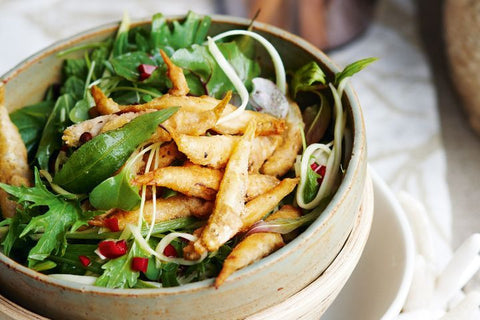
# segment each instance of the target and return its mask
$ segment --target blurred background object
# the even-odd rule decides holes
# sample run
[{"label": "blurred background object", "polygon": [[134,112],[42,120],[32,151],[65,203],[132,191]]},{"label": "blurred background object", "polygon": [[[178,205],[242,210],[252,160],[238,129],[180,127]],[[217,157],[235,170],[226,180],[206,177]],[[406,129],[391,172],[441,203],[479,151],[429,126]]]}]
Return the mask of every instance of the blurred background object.
[{"label": "blurred background object", "polygon": [[332,49],[342,45],[352,40],[367,28],[372,19],[376,0],[243,0],[239,1],[227,0],[217,0],[217,7],[221,13],[252,18],[258,13],[256,20],[274,25],[297,34],[324,50]]},{"label": "blurred background object", "polygon": [[446,47],[449,58],[449,63],[452,73],[452,77],[457,90],[462,99],[468,118],[470,124],[475,131],[480,135],[480,1],[464,0],[447,0],[444,9]]}]

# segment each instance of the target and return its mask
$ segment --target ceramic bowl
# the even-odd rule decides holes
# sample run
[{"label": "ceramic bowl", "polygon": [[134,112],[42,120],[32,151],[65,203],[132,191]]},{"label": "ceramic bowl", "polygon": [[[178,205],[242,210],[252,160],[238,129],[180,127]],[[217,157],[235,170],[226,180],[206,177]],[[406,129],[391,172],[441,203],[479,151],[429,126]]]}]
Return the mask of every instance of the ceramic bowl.
[{"label": "ceramic bowl", "polygon": [[[343,102],[347,112],[348,135],[353,144],[346,150],[344,167],[346,171],[341,185],[322,215],[308,228],[289,244],[273,254],[250,266],[233,274],[219,289],[213,288],[211,279],[178,287],[155,289],[109,289],[84,285],[51,278],[31,270],[0,254],[0,289],[2,294],[29,309],[52,318],[87,319],[140,318],[155,317],[165,319],[236,319],[243,318],[279,303],[299,291],[321,275],[339,253],[352,229],[361,201],[366,179],[366,157],[365,130],[361,109],[353,89],[347,85]],[[56,57],[57,52],[76,45],[105,39],[116,31],[118,22],[96,28],[59,42],[27,59],[2,77],[5,106],[11,111],[28,104],[40,101],[47,87],[60,78],[61,60]],[[338,72],[339,68],[321,51],[307,42],[283,30],[261,23],[254,23],[254,30],[266,37],[278,50],[287,69],[295,69],[312,60],[316,60],[327,73]],[[244,28],[251,22],[244,19],[213,15],[210,33],[214,35],[232,28]],[[260,61],[271,61],[266,56]],[[331,288],[325,288],[327,294]]]}]

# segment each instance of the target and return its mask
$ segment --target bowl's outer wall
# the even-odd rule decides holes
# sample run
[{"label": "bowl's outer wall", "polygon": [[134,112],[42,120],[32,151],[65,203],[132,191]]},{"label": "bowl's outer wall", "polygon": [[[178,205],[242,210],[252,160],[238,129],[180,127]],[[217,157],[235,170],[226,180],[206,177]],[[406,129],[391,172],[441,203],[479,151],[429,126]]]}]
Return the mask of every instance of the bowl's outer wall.
[{"label": "bowl's outer wall", "polygon": [[[333,200],[319,219],[288,245],[263,260],[235,273],[218,289],[214,289],[208,281],[176,288],[145,290],[114,290],[78,285],[70,285],[66,282],[52,279],[21,266],[0,253],[0,288],[2,294],[38,313],[54,318],[100,319],[161,317],[165,319],[227,319],[242,318],[276,304],[302,289],[319,276],[333,260],[342,247],[351,229],[360,204],[366,176],[366,155],[364,123],[354,91],[347,87],[345,101],[347,106],[348,124],[352,128],[354,139],[352,156],[343,182]],[[60,77],[60,61],[53,53],[80,42],[95,42],[114,32],[114,25],[96,29],[93,33],[79,35],[60,43],[29,59],[19,68],[14,69],[5,76],[5,104],[9,110],[14,110],[24,105],[41,100],[46,88]],[[294,69],[312,60],[318,61],[324,69],[337,70],[324,54],[314,47],[284,31],[261,24],[256,24],[260,29],[268,32],[264,34],[278,50],[282,57],[287,69]],[[238,19],[239,23],[229,23],[233,18],[213,17],[212,34],[236,27],[245,20]]]}]

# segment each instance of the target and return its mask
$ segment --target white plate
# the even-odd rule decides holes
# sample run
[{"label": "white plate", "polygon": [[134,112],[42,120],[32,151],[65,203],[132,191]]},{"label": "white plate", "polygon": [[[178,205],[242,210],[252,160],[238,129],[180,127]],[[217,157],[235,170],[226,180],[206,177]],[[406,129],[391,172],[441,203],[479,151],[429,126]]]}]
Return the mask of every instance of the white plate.
[{"label": "white plate", "polygon": [[323,316],[321,320],[333,320],[354,319],[358,320],[393,319],[398,315],[405,301],[412,280],[414,261],[414,242],[412,233],[405,214],[397,200],[388,187],[376,173],[370,168],[374,189],[374,216],[369,238],[361,258],[351,277],[336,299]]}]

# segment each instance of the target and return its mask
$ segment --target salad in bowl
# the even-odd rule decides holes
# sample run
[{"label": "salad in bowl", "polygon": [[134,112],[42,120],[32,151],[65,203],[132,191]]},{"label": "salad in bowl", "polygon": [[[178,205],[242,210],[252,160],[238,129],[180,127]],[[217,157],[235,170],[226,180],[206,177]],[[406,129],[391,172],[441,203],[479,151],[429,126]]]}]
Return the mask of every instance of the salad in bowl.
[{"label": "salad in bowl", "polygon": [[[295,239],[325,211],[344,178],[352,147],[348,111],[343,107],[348,78],[375,60],[371,58],[358,61],[337,72],[327,70],[313,59],[304,61],[296,69],[287,69],[275,46],[251,26],[210,34],[211,18],[190,12],[183,20],[170,22],[161,14],[155,14],[149,24],[131,24],[126,15],[115,34],[99,41],[83,43],[56,52],[55,59],[62,59],[61,80],[50,85],[42,101],[18,109],[9,114],[0,105],[2,128],[0,135],[0,202],[3,219],[0,224],[3,253],[17,262],[53,278],[106,288],[157,288],[173,287],[213,278],[212,286],[220,289],[233,273],[271,254]],[[270,61],[259,60],[258,50],[265,52]]]}]

